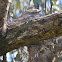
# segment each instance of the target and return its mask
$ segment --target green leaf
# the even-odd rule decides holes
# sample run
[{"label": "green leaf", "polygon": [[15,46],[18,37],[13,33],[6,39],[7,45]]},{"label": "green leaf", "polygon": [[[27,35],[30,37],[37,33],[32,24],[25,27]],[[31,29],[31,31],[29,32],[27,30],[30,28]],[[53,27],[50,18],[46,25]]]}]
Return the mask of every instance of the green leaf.
[{"label": "green leaf", "polygon": [[44,50],[43,46],[40,50],[41,51],[43,51]]},{"label": "green leaf", "polygon": [[16,6],[18,8],[20,8],[20,4],[17,3]]},{"label": "green leaf", "polygon": [[14,51],[12,51],[8,53],[10,54],[10,55],[14,53]]},{"label": "green leaf", "polygon": [[51,10],[47,10],[47,13],[51,12],[49,11]]},{"label": "green leaf", "polygon": [[53,4],[53,6],[57,6],[57,4]]},{"label": "green leaf", "polygon": [[21,54],[16,54],[19,55],[23,55]]}]

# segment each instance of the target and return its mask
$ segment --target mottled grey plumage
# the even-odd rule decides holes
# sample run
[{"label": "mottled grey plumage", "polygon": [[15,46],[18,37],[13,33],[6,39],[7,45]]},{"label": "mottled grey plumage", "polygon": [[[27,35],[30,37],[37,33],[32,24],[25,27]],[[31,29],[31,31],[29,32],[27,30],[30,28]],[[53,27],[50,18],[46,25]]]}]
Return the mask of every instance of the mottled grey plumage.
[{"label": "mottled grey plumage", "polygon": [[12,27],[17,25],[18,27],[19,24],[28,23],[28,21],[31,21],[32,19],[32,21],[40,17],[41,17],[41,12],[37,9],[30,9],[26,11],[19,17],[11,23],[12,22],[8,22],[8,25],[6,26],[10,26],[11,25],[10,29],[11,27],[12,29]]}]

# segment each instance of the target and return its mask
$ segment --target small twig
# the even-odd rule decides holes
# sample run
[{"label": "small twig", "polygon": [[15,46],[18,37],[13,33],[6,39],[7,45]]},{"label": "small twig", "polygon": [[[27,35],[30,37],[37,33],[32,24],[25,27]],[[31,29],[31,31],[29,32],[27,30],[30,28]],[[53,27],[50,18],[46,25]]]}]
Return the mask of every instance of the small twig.
[{"label": "small twig", "polygon": [[51,45],[51,49],[54,57],[52,61],[53,62],[58,62],[57,51],[57,47],[56,36],[55,38],[55,51],[56,49],[55,53],[54,50]]},{"label": "small twig", "polygon": [[50,14],[52,14],[52,0],[50,0],[51,7],[50,10]]},{"label": "small twig", "polygon": [[55,45],[56,43],[55,47],[56,53],[55,52],[56,58],[56,60],[54,61],[58,62],[57,51],[58,53],[57,49],[58,50],[56,39],[56,36],[55,38]]},{"label": "small twig", "polygon": [[46,14],[46,0],[45,1],[45,16]]}]

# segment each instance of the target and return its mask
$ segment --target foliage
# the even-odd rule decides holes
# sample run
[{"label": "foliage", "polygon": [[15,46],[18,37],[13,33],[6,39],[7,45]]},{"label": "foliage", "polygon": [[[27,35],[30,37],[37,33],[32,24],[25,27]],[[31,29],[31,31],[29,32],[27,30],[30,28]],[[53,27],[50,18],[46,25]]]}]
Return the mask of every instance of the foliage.
[{"label": "foliage", "polygon": [[[45,9],[45,0],[12,0],[12,2],[11,2],[10,13],[11,13],[11,15],[13,15],[13,18],[15,18],[21,16],[22,13],[28,9],[29,9],[30,6],[32,6],[34,4],[34,6],[33,7],[38,6],[39,10],[41,5],[41,9],[43,11],[43,9]],[[60,4],[58,5],[59,2],[62,2],[58,0],[52,0],[53,7],[52,8],[53,11],[52,11],[53,13],[56,11],[57,11],[61,9],[61,6],[59,6]],[[46,0],[46,9],[47,9],[47,14],[50,14],[50,8],[51,6],[50,6],[50,0]],[[43,12],[41,12],[43,16],[44,14]],[[31,3],[32,1],[33,3]],[[58,1],[59,1],[59,2]],[[57,3],[58,2],[58,3]]]},{"label": "foliage", "polygon": [[43,46],[40,50],[41,51],[43,51],[44,50]]},{"label": "foliage", "polygon": [[14,53],[14,51],[12,51],[8,53],[10,54],[10,55]]}]

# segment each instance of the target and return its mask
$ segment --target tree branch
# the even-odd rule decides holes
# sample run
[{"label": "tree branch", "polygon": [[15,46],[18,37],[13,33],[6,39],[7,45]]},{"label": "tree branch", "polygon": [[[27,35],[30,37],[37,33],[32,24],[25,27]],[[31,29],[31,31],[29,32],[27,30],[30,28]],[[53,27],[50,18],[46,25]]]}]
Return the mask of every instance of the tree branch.
[{"label": "tree branch", "polygon": [[32,15],[30,16],[26,15],[27,13],[25,13],[20,17],[15,20],[11,23],[8,23],[7,25],[8,27],[7,28],[8,30],[6,36],[3,36],[1,35],[2,29],[0,29],[0,55],[2,55],[8,52],[9,51],[14,50],[12,49],[16,49],[22,46],[28,45],[39,41],[46,40],[50,38],[59,37],[57,36],[62,36],[62,13],[57,13],[49,15],[43,16],[39,17],[41,16],[35,15],[38,13],[36,12],[37,13],[33,12],[35,13],[31,12],[29,13],[29,12],[28,10],[28,14],[30,14]]}]

